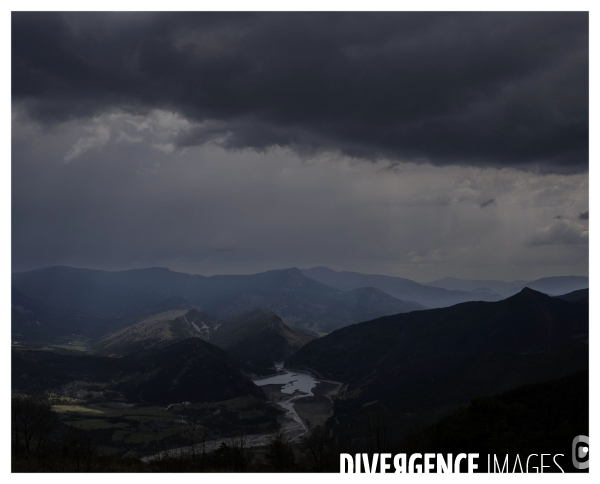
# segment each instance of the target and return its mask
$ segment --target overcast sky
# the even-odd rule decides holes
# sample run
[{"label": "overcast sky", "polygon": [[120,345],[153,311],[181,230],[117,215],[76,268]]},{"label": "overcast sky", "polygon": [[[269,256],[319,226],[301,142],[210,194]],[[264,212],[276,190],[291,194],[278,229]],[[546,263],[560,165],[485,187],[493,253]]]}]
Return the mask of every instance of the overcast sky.
[{"label": "overcast sky", "polygon": [[14,272],[57,264],[114,270],[153,266],[199,274],[250,273],[279,268],[324,265],[335,269],[395,275],[425,281],[447,276],[512,280],[588,273],[588,13],[247,13],[12,13],[12,256]]}]

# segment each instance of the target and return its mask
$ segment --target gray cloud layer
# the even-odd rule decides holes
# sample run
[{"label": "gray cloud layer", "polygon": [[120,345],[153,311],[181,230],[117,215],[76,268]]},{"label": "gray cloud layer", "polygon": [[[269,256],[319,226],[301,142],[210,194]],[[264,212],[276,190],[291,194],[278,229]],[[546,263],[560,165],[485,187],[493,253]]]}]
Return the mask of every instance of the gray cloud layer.
[{"label": "gray cloud layer", "polygon": [[[588,14],[584,12],[528,13],[22,13],[12,13],[12,101],[35,119],[47,125],[99,115],[115,109],[144,116],[155,108],[177,113],[190,124],[163,148],[168,150],[214,142],[226,148],[252,148],[260,150],[275,146],[292,148],[301,154],[331,149],[356,158],[425,161],[438,165],[463,164],[478,166],[534,168],[544,171],[586,172],[588,164]],[[107,141],[105,131],[91,133],[66,156],[71,160]]]},{"label": "gray cloud layer", "polygon": [[[396,275],[427,281],[446,276],[511,279],[531,279],[550,275],[587,274],[588,259],[587,221],[578,218],[588,207],[588,174],[538,174],[509,169],[403,164],[390,169],[386,163],[365,163],[345,157],[325,154],[304,161],[284,148],[263,153],[232,151],[211,144],[172,151],[171,140],[190,127],[183,119],[159,110],[142,117],[115,112],[84,122],[70,122],[46,128],[15,112],[13,121],[12,166],[12,254],[14,271],[56,264],[110,269],[161,266],[192,273],[248,273],[291,266],[304,267],[324,265],[337,269]],[[493,199],[497,203],[481,209],[481,204]]]}]

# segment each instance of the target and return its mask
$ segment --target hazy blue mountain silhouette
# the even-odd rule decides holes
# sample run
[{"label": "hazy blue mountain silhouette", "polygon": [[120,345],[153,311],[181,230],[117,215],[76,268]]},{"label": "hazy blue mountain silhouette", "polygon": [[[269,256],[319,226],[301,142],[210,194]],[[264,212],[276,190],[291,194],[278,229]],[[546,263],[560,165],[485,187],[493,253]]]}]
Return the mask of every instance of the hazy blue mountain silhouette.
[{"label": "hazy blue mountain silhouette", "polygon": [[346,291],[353,290],[363,287],[373,287],[402,300],[414,301],[428,308],[444,307],[467,301],[482,300],[499,300],[501,296],[494,294],[474,294],[468,291],[450,290],[421,284],[409,279],[391,276],[366,274],[344,271],[338,272],[326,267],[315,267],[302,270],[304,274],[313,279],[338,289]]},{"label": "hazy blue mountain silhouette", "polygon": [[284,318],[294,324],[325,332],[360,321],[380,316],[421,309],[420,305],[413,302],[402,301],[376,288],[361,287],[354,291],[342,291],[328,286],[303,275],[301,271],[295,268],[271,271],[249,275],[220,275],[208,277],[178,273],[162,268],[154,268],[114,272],[57,266],[37,270],[12,274],[13,287],[26,295],[46,304],[76,313],[105,317],[120,318],[159,305],[163,302],[174,298],[177,302],[182,298],[198,309],[217,319],[229,319],[249,311],[265,307],[273,308]]}]

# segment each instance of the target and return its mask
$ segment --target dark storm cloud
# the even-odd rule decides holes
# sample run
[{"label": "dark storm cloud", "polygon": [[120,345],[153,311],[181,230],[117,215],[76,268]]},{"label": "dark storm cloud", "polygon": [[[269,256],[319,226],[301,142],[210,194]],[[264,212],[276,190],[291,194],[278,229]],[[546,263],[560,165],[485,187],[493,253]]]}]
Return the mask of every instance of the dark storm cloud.
[{"label": "dark storm cloud", "polygon": [[490,206],[496,205],[496,200],[492,198],[480,204],[480,207],[484,208]]},{"label": "dark storm cloud", "polygon": [[585,212],[580,213],[578,218],[581,220],[589,220],[589,211],[585,211]]},{"label": "dark storm cloud", "polygon": [[12,100],[37,119],[47,124],[94,115],[116,108],[141,114],[156,108],[180,113],[197,125],[176,140],[180,147],[216,140],[225,147],[263,149],[273,146],[288,146],[302,153],[333,149],[358,158],[429,161],[435,164],[464,163],[473,165],[531,167],[547,171],[587,171],[588,162],[588,14],[584,12],[526,13],[383,13],[12,13]]}]

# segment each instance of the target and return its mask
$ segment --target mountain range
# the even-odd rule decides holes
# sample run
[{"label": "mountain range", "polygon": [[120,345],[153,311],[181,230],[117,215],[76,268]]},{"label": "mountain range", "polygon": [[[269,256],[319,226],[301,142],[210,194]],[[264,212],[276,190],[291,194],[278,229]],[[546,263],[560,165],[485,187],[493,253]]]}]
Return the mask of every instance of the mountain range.
[{"label": "mountain range", "polygon": [[362,287],[371,287],[379,289],[392,296],[406,300],[413,301],[427,308],[432,308],[448,306],[462,302],[477,300],[499,300],[501,296],[494,294],[478,294],[457,290],[450,290],[443,288],[426,286],[412,280],[393,276],[365,274],[345,271],[338,272],[326,267],[316,267],[302,270],[303,274],[315,280],[339,290],[350,291]]},{"label": "mountain range", "polygon": [[[294,268],[241,276],[229,275],[207,277],[180,273],[161,268],[155,268],[112,272],[57,266],[12,275],[13,287],[34,300],[80,317],[123,319],[137,313],[162,305],[167,301],[187,301],[189,305],[216,319],[230,319],[252,310],[267,307],[275,310],[290,323],[320,332],[328,332],[346,325],[380,316],[422,309],[418,303],[400,300],[379,289],[371,287],[362,287],[346,291],[333,288],[307,277],[298,269]],[[78,328],[80,332],[88,332],[93,329],[84,325]]]},{"label": "mountain range", "polygon": [[454,278],[446,278],[422,284],[409,279],[392,276],[366,274],[344,271],[335,271],[326,267],[316,267],[302,270],[304,274],[313,279],[338,289],[347,291],[362,287],[374,287],[400,299],[414,301],[427,308],[434,308],[445,307],[468,301],[496,301],[515,294],[525,287],[531,288],[549,295],[561,295],[579,289],[587,288],[589,284],[588,278],[581,276],[561,276],[544,278],[528,282],[519,280],[510,282],[494,280],[474,280]]},{"label": "mountain range", "polygon": [[[200,338],[226,350],[246,364],[259,368],[270,368],[275,361],[284,361],[310,341],[325,333],[354,324],[384,316],[414,313],[410,318],[430,318],[435,313],[427,312],[425,317],[415,315],[424,308],[421,304],[399,299],[394,294],[406,299],[413,298],[424,304],[446,306],[455,301],[488,300],[497,301],[504,297],[480,287],[481,284],[512,292],[521,281],[512,282],[448,279],[435,282],[450,287],[475,288],[471,292],[423,285],[404,278],[335,271],[322,267],[301,271],[294,268],[243,276],[194,276],[157,268],[111,272],[57,266],[49,268],[13,274],[12,313],[12,334],[17,341],[47,342],[81,335],[88,349],[99,355],[124,356],[143,350],[157,350],[191,337]],[[554,293],[587,285],[587,278],[555,277],[524,283]],[[560,296],[566,300],[583,299],[584,293]]]},{"label": "mountain range", "polygon": [[553,296],[562,295],[573,291],[585,289],[589,287],[589,278],[584,276],[553,276],[530,281],[518,280],[507,282],[495,280],[474,280],[454,278],[450,277],[436,280],[425,284],[427,286],[443,288],[450,290],[457,290],[466,291],[474,293],[494,293],[506,297],[513,295],[526,287]]},{"label": "mountain range", "polygon": [[[491,280],[445,280],[439,284],[458,285],[470,291],[422,285],[408,279],[337,272],[323,267],[309,270],[288,269],[245,276],[193,276],[162,269],[110,272],[57,267],[13,275],[12,310],[12,390],[21,393],[49,393],[66,402],[76,401],[113,408],[135,408],[144,413],[150,407],[185,409],[187,419],[203,422],[220,435],[244,429],[274,429],[280,412],[267,401],[266,394],[251,379],[272,374],[274,362],[284,361],[288,369],[309,371],[322,379],[343,383],[333,402],[333,416],[327,420],[328,432],[346,442],[364,442],[368,432],[377,432],[379,422],[405,436],[425,428],[452,414],[451,423],[465,415],[456,409],[475,398],[496,395],[518,387],[563,377],[588,368],[588,299],[587,278],[562,277],[498,284]],[[514,292],[518,284],[525,286],[508,298],[491,290]],[[402,300],[384,291],[417,299],[424,304]],[[542,288],[553,296],[528,288],[529,284]],[[512,418],[521,411],[510,408],[505,413]],[[424,309],[425,302],[444,307]],[[503,400],[491,397],[498,408]],[[477,403],[476,412],[488,410]],[[329,399],[326,418],[332,413]],[[552,409],[543,414],[552,418]],[[467,300],[446,306],[454,300]]]},{"label": "mountain range", "polygon": [[490,292],[498,294],[504,294],[511,291],[520,289],[529,282],[525,280],[517,280],[508,282],[495,280],[459,279],[461,278],[447,277],[446,278],[438,279],[424,284],[425,286],[442,288],[449,290],[457,290],[469,292]]},{"label": "mountain range", "polygon": [[557,296],[578,290],[589,288],[589,278],[584,276],[561,276],[559,277],[548,277],[529,282],[523,286],[552,296]]}]

